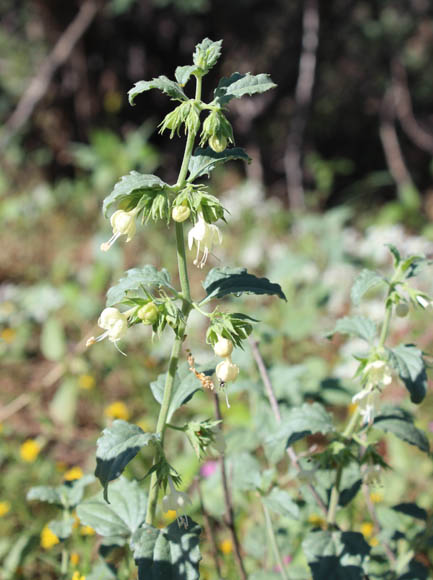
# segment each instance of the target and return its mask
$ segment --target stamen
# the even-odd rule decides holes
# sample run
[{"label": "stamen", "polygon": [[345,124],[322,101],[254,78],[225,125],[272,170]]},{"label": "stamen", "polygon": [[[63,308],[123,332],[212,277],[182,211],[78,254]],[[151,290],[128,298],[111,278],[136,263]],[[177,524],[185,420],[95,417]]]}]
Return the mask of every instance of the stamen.
[{"label": "stamen", "polygon": [[88,339],[87,339],[85,347],[87,348],[92,345],[95,344],[96,340],[94,336],[93,336]]},{"label": "stamen", "polygon": [[102,251],[107,252],[115,242],[122,234],[120,233],[116,233],[106,242],[101,244],[100,249]]},{"label": "stamen", "polygon": [[118,346],[117,343],[119,341],[113,341],[115,347],[123,356],[127,357],[127,354],[122,351]]}]

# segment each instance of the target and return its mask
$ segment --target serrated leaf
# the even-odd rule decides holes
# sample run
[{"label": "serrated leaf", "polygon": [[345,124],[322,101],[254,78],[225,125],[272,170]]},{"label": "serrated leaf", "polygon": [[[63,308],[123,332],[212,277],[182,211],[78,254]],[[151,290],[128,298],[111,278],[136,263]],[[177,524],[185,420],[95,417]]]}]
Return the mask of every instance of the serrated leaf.
[{"label": "serrated leaf", "polygon": [[128,92],[129,103],[133,106],[136,96],[144,92],[154,89],[158,89],[167,95],[173,100],[183,101],[187,100],[187,97],[178,83],[167,78],[167,77],[163,75],[148,81],[138,81]]},{"label": "serrated leaf", "polygon": [[410,344],[406,345],[400,345],[394,348],[387,349],[389,363],[397,372],[410,394],[411,401],[417,404],[421,403],[425,397],[427,390],[427,381],[426,366],[421,352],[415,345]]},{"label": "serrated leaf", "polygon": [[145,520],[146,512],[147,495],[140,487],[138,481],[130,481],[122,477],[110,485],[110,505],[105,502],[102,492],[82,502],[77,509],[77,514],[82,524],[90,526],[100,535],[106,538],[116,537],[129,538]]},{"label": "serrated leaf", "polygon": [[109,209],[113,204],[117,204],[123,201],[125,210],[130,210],[134,208],[139,204],[142,197],[147,194],[154,196],[165,188],[170,186],[157,176],[150,174],[141,174],[135,171],[131,171],[130,173],[124,176],[116,183],[112,192],[104,199],[103,206],[103,213],[107,218],[107,213]]},{"label": "serrated leaf", "polygon": [[193,56],[193,61],[195,65],[204,71],[208,72],[217,62],[221,54],[221,50],[222,40],[217,41],[213,41],[208,38],[204,38],[202,42],[196,45],[195,50]]},{"label": "serrated leaf", "polygon": [[221,298],[230,294],[252,293],[258,295],[265,294],[272,295],[276,295],[285,300],[287,300],[279,284],[273,283],[266,278],[260,278],[248,273],[245,268],[233,268],[226,267],[222,268],[215,268],[211,269],[202,285],[210,297]]},{"label": "serrated leaf", "polygon": [[199,539],[201,532],[201,527],[188,517],[186,517],[186,526],[180,526],[176,521],[166,528],[160,529],[144,524],[134,535],[131,541],[135,561],[138,567],[138,580],[199,580],[199,563],[201,559],[199,547]]},{"label": "serrated leaf", "polygon": [[181,87],[185,86],[192,75],[200,71],[200,68],[194,65],[187,65],[185,66],[178,66],[175,71],[175,77],[177,81]]},{"label": "serrated leaf", "polygon": [[305,403],[300,407],[292,408],[286,415],[282,423],[278,428],[276,432],[268,437],[265,442],[266,454],[270,461],[275,462],[279,461],[285,448],[292,445],[295,442],[309,435],[316,433],[326,434],[334,430],[332,419],[323,406],[316,402],[312,404]]},{"label": "serrated leaf", "polygon": [[117,575],[110,566],[110,565],[104,562],[99,562],[92,567],[90,574],[86,574],[86,580],[115,580],[118,578]]},{"label": "serrated leaf", "polygon": [[[169,422],[177,409],[188,402],[197,391],[201,390],[202,386],[200,382],[193,373],[188,372],[188,368],[182,379],[180,377],[178,373],[176,373],[173,386],[172,397],[170,403],[167,420]],[[166,373],[161,373],[156,380],[150,383],[150,388],[155,399],[160,405],[162,402],[166,377]],[[204,373],[210,375],[214,372],[214,368],[204,372]],[[182,369],[186,369],[185,365]]]},{"label": "serrated leaf", "polygon": [[420,519],[426,521],[428,516],[427,511],[424,509],[419,507],[416,503],[412,502],[403,502],[392,507],[393,510],[415,518]]},{"label": "serrated leaf", "polygon": [[309,533],[302,544],[304,552],[313,575],[313,580],[328,580],[331,578],[334,580],[363,580],[364,574],[362,566],[368,556],[370,551],[370,547],[361,533],[353,532],[325,531],[315,531]]},{"label": "serrated leaf", "polygon": [[374,419],[374,427],[392,433],[402,440],[418,448],[425,453],[429,453],[429,442],[427,437],[423,431],[415,427],[412,416],[407,412],[399,408],[392,408],[384,411]]},{"label": "serrated leaf", "polygon": [[354,316],[352,317],[345,317],[337,321],[335,328],[332,332],[328,334],[328,337],[332,337],[336,332],[358,337],[370,343],[376,338],[376,325],[371,319],[361,316]]},{"label": "serrated leaf", "polygon": [[295,519],[299,519],[299,508],[288,492],[277,488],[273,488],[270,494],[262,498],[263,503],[271,510],[280,515],[289,517]]},{"label": "serrated leaf", "polygon": [[[340,483],[340,493],[338,503],[341,507],[348,505],[358,493],[362,485],[362,478],[360,469],[358,463],[352,462],[344,468]],[[335,469],[319,469],[315,471],[313,483],[314,487],[324,503],[328,506],[330,499],[332,489],[335,484]],[[302,492],[308,503],[310,493],[307,487],[303,485]],[[313,496],[310,501],[313,501]]]},{"label": "serrated leaf", "polygon": [[40,501],[65,507],[65,508],[70,509],[74,508],[82,499],[84,492],[84,488],[95,480],[93,475],[88,474],[76,480],[66,482],[59,486],[54,487],[50,486],[40,486],[32,487],[28,492],[26,498],[29,501]]},{"label": "serrated leaf", "polygon": [[117,284],[108,290],[106,304],[108,306],[112,306],[119,303],[125,298],[129,292],[133,292],[142,289],[146,292],[150,293],[157,288],[165,288],[174,291],[170,281],[170,276],[168,272],[164,267],[160,272],[153,265],[146,265],[142,268],[134,268],[127,271],[125,277],[121,278]]},{"label": "serrated leaf", "polygon": [[232,98],[240,98],[246,95],[252,96],[251,95],[265,92],[277,86],[272,80],[269,75],[263,73],[256,75],[252,75],[249,73],[242,75],[235,73],[230,76],[232,77],[222,79],[215,91],[215,96],[218,103],[223,106],[227,104]]},{"label": "serrated leaf", "polygon": [[367,269],[363,269],[355,280],[351,290],[351,298],[352,302],[355,306],[359,305],[364,294],[372,288],[384,282],[384,279],[379,275],[377,273]]},{"label": "serrated leaf", "polygon": [[109,482],[119,477],[128,463],[135,457],[142,447],[146,446],[150,443],[154,443],[160,439],[155,433],[146,433],[137,425],[131,424],[121,420],[115,420],[110,427],[105,428],[97,441],[97,448],[96,457],[97,465],[95,474],[99,479],[104,488],[104,496],[107,500],[107,487]]},{"label": "serrated leaf", "polygon": [[65,519],[53,520],[48,523],[48,527],[60,540],[64,540],[71,536],[73,528],[74,521],[74,517],[69,517]]},{"label": "serrated leaf", "polygon": [[242,160],[248,163],[252,161],[243,148],[230,148],[226,149],[222,152],[218,153],[214,151],[209,147],[203,148],[197,147],[190,159],[188,170],[189,170],[188,182],[192,182],[198,178],[204,176],[209,176],[211,171],[217,166],[233,160]]}]

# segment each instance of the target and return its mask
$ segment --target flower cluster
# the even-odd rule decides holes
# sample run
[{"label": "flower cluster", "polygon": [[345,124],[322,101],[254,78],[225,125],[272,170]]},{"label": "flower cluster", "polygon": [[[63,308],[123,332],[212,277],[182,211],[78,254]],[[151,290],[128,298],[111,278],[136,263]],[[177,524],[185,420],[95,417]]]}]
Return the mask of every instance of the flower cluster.
[{"label": "flower cluster", "polygon": [[[224,387],[225,383],[229,382],[233,382],[237,379],[239,372],[239,367],[231,361],[231,354],[233,350],[233,344],[231,340],[221,337],[220,337],[214,346],[214,351],[217,356],[224,358],[216,367],[215,372],[221,387]],[[230,407],[228,400],[226,392],[226,397],[227,407]]]},{"label": "flower cluster", "polygon": [[374,419],[380,397],[381,389],[391,384],[392,380],[391,370],[387,363],[383,360],[378,359],[367,364],[363,370],[365,385],[363,389],[352,398],[352,402],[360,405],[360,413],[363,419],[363,424],[371,424]]}]

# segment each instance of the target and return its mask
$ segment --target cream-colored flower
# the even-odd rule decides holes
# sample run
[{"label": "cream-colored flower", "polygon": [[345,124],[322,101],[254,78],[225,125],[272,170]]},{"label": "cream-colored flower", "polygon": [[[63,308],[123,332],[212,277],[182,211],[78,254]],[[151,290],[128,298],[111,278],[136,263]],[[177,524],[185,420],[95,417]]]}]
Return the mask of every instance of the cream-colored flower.
[{"label": "cream-colored flower", "polygon": [[97,337],[92,337],[87,340],[86,345],[87,347],[106,338],[107,338],[117,346],[117,342],[125,336],[128,326],[128,319],[126,313],[121,313],[117,308],[110,307],[103,310],[98,320],[98,325],[106,331]]},{"label": "cream-colored flower", "polygon": [[[206,263],[209,254],[212,250],[214,245],[222,243],[222,234],[217,226],[213,224],[209,224],[205,221],[202,213],[199,213],[197,222],[195,224],[188,233],[188,246],[191,251],[194,243],[197,245],[197,252],[196,257],[193,263],[202,269]],[[203,255],[201,260],[199,261],[200,248],[203,248]]]},{"label": "cream-colored flower", "polygon": [[176,222],[181,223],[185,221],[189,218],[191,212],[189,207],[182,205],[178,206],[173,207],[172,212],[172,219]]},{"label": "cream-colored flower", "polygon": [[220,357],[227,357],[231,355],[233,350],[233,344],[231,340],[221,337],[220,337],[218,341],[214,346],[214,350],[215,354],[216,355]]},{"label": "cream-colored flower", "polygon": [[119,210],[113,213],[110,219],[111,227],[112,225],[113,235],[106,243],[101,244],[100,249],[105,252],[108,251],[118,238],[123,235],[127,236],[126,242],[129,242],[135,234],[136,228],[135,216],[138,211],[137,208],[127,212],[123,210]]},{"label": "cream-colored flower", "polygon": [[221,383],[225,383],[235,381],[239,374],[239,367],[231,361],[231,359],[228,355],[224,360],[217,365],[215,372],[217,377]]},{"label": "cream-colored flower", "polygon": [[381,360],[376,360],[369,363],[364,367],[363,373],[367,380],[367,386],[374,386],[378,387],[387,386],[392,383],[392,378],[391,369],[385,361]]}]

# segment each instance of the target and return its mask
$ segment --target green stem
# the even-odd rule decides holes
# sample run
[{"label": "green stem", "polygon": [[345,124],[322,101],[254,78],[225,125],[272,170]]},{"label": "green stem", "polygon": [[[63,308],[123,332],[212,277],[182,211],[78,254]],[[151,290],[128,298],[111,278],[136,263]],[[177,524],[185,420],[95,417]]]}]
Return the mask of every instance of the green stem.
[{"label": "green stem", "polygon": [[337,469],[336,478],[333,488],[332,488],[328,512],[327,521],[329,527],[335,525],[337,506],[338,508],[339,495],[339,491],[342,474],[343,470],[343,466],[340,464]]},{"label": "green stem", "polygon": [[390,323],[392,315],[393,308],[391,303],[391,305],[387,306],[386,310],[385,317],[381,330],[381,334],[379,340],[379,348],[382,348],[384,346],[386,339],[388,335]]},{"label": "green stem", "polygon": [[283,563],[282,558],[278,546],[268,508],[267,508],[262,501],[262,505],[265,517],[268,532],[274,554],[275,559],[279,567],[279,571],[281,576],[284,580],[289,580],[285,569]]},{"label": "green stem", "polygon": [[[163,446],[164,436],[165,429],[167,425],[167,419],[180,352],[185,333],[188,315],[191,309],[191,297],[187,267],[183,229],[183,223],[176,223],[176,242],[178,269],[182,295],[184,299],[182,308],[182,312],[184,317],[183,321],[179,326],[176,332],[176,337],[173,343],[164,388],[163,398],[157,422],[156,433],[160,435],[161,439],[161,446]],[[149,491],[146,519],[147,525],[153,525],[155,517],[159,490],[158,481],[156,471],[151,476]],[[176,185],[181,188],[185,185],[188,168],[193,149],[196,134],[189,131],[187,139],[183,160]],[[200,101],[201,95],[201,78],[197,78],[196,93],[196,99]]]}]

